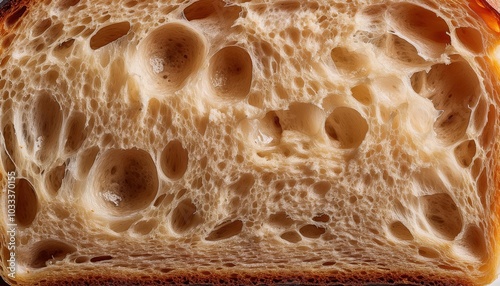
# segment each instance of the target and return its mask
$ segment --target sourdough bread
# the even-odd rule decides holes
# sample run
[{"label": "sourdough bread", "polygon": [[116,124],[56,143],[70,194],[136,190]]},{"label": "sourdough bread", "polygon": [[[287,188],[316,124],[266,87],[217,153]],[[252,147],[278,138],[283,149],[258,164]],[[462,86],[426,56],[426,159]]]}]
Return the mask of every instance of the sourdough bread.
[{"label": "sourdough bread", "polygon": [[[2,276],[12,285],[93,284],[121,285],[190,283],[267,284],[357,284],[484,285],[495,280],[498,263],[499,210],[498,173],[498,80],[500,55],[497,1],[419,0],[392,1],[354,0],[276,1],[210,0],[168,1],[42,0],[38,1],[12,1],[2,9],[0,64],[0,156]],[[15,226],[11,225],[9,195],[15,193]],[[15,239],[15,276],[11,272],[11,239]]]}]

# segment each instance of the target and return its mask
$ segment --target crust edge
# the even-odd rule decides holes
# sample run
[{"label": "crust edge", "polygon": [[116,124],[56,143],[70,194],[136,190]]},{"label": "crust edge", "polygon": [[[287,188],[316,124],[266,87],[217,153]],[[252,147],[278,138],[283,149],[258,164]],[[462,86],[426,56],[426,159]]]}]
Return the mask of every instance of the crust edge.
[{"label": "crust edge", "polygon": [[177,285],[181,284],[188,285],[426,285],[433,286],[458,285],[471,286],[476,284],[458,273],[454,276],[445,277],[431,274],[426,275],[417,273],[404,273],[369,271],[353,272],[316,272],[312,271],[295,272],[287,271],[281,272],[241,271],[208,273],[177,271],[155,276],[142,276],[136,273],[129,275],[122,273],[113,275],[92,273],[72,276],[56,277],[46,277],[39,281],[17,281],[18,285],[28,284],[33,285],[127,285]]}]

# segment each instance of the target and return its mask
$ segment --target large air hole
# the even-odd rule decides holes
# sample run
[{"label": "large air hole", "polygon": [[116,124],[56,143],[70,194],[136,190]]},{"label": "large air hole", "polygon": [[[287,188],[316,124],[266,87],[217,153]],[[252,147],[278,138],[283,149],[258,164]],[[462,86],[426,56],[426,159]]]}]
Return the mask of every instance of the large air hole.
[{"label": "large air hole", "polygon": [[201,0],[195,2],[186,8],[185,8],[183,12],[184,16],[188,21],[203,20],[213,20],[219,22],[228,22],[225,24],[231,24],[238,18],[241,11],[241,7],[230,5],[225,1],[219,0]]},{"label": "large air hole", "polygon": [[385,51],[388,56],[402,63],[411,65],[413,67],[416,65],[420,65],[425,63],[425,60],[419,55],[417,50],[414,46],[404,39],[393,34],[388,34],[386,41]]},{"label": "large air hole", "polygon": [[[15,152],[16,154],[17,147],[18,145],[14,127],[15,126],[11,123],[5,125],[2,133],[5,146],[5,150],[7,154],[10,158],[9,159],[14,163],[16,156]],[[7,169],[7,171],[14,170],[12,169]]]},{"label": "large air hole", "polygon": [[109,213],[117,216],[129,214],[140,210],[148,206],[155,199],[157,192],[159,183],[155,165],[150,155],[145,151],[138,149],[111,149],[102,154],[99,158],[91,172],[91,176],[93,180],[88,189],[90,195],[89,202],[93,205],[97,202]]},{"label": "large air hole", "polygon": [[[29,227],[32,223],[36,216],[38,212],[38,199],[35,191],[32,185],[25,179],[16,180],[15,189],[15,204],[16,208],[15,217],[16,220],[19,225],[25,227]],[[12,198],[8,195],[7,198],[9,200]]]},{"label": "large air hole", "polygon": [[471,225],[466,228],[463,237],[459,240],[459,245],[466,253],[479,260],[484,261],[488,256],[488,248],[486,244],[487,238],[485,232],[478,227],[479,226]]},{"label": "large air hole", "polygon": [[238,128],[240,132],[249,142],[263,147],[268,146],[275,146],[280,143],[283,130],[280,121],[280,119],[275,111],[270,111],[261,119],[247,120],[249,119],[244,120],[240,123]]},{"label": "large air hole", "polygon": [[372,102],[372,94],[369,88],[366,84],[362,84],[356,86],[351,89],[352,96],[359,102],[365,105],[370,105]]},{"label": "large air hole", "polygon": [[36,99],[31,111],[31,120],[34,130],[35,149],[37,157],[43,162],[48,159],[49,156],[53,156],[58,147],[58,141],[63,119],[60,105],[53,97],[45,93],[44,93]]},{"label": "large air hole", "polygon": [[174,231],[178,233],[182,233],[187,231],[195,227],[201,223],[202,219],[199,214],[198,210],[195,204],[190,199],[186,199],[181,201],[173,211],[171,217],[171,224]]},{"label": "large air hole", "polygon": [[161,154],[160,162],[162,170],[167,177],[173,180],[176,180],[182,178],[186,171],[188,166],[189,156],[187,150],[183,147],[181,142],[177,140],[172,140],[174,141],[169,142]]},{"label": "large air hole", "polygon": [[467,167],[471,164],[474,157],[476,153],[476,144],[474,140],[467,140],[458,145],[454,150],[454,153],[457,160],[463,167]]},{"label": "large air hole", "polygon": [[64,29],[64,24],[62,23],[57,23],[48,28],[44,35],[46,42],[51,43],[55,42],[63,35]]},{"label": "large air hole", "polygon": [[79,150],[83,143],[86,138],[87,133],[86,126],[86,118],[84,114],[80,112],[76,112],[68,119],[65,131],[65,136],[66,140],[64,150],[68,153],[73,153]]},{"label": "large air hole", "polygon": [[295,231],[287,231],[289,232],[285,232],[279,236],[283,239],[291,243],[297,243],[301,241],[302,239],[301,235],[299,234]]},{"label": "large air hole", "polygon": [[477,193],[480,199],[483,206],[483,207],[487,208],[487,193],[489,185],[488,180],[488,173],[485,168],[478,177],[476,187]]},{"label": "large air hole", "polygon": [[318,238],[323,234],[327,231],[326,230],[325,228],[310,224],[308,225],[302,226],[299,230],[300,234],[305,237],[314,239]]},{"label": "large air hole", "polygon": [[81,177],[86,177],[95,161],[96,157],[100,150],[98,146],[94,146],[92,147],[84,150],[79,153],[77,159],[77,167],[78,175]]},{"label": "large air hole", "polygon": [[218,225],[214,229],[206,238],[206,240],[211,241],[215,241],[227,239],[234,236],[238,235],[242,231],[243,223],[241,220],[237,220],[233,221],[228,221]]},{"label": "large air hole", "polygon": [[420,247],[418,250],[418,254],[423,257],[426,258],[430,259],[434,259],[439,258],[440,254],[435,250],[431,248],[425,247]]},{"label": "large air hole", "polygon": [[64,0],[59,3],[59,7],[62,9],[67,9],[73,6],[74,6],[80,2],[80,0]]},{"label": "large air hole", "polygon": [[31,251],[30,260],[27,266],[34,268],[42,268],[61,260],[65,259],[67,255],[72,253],[77,250],[75,247],[63,242],[55,240],[49,240],[40,242],[34,245]]},{"label": "large air hole", "polygon": [[46,18],[46,19],[41,20],[35,24],[32,31],[32,35],[35,37],[37,37],[42,34],[52,25],[52,21],[50,18]]},{"label": "large air hole", "polygon": [[415,46],[421,55],[429,57],[438,57],[445,52],[446,45],[451,45],[450,31],[447,23],[434,12],[417,5],[402,2],[395,4],[388,9],[388,16],[389,24],[396,32],[395,34],[399,36]]},{"label": "large air hole", "polygon": [[113,42],[124,36],[129,32],[130,28],[130,23],[125,21],[126,22],[115,23],[104,27],[98,30],[90,39],[90,46],[94,51]]},{"label": "large air hole", "polygon": [[422,207],[426,220],[434,233],[443,239],[452,240],[461,232],[463,225],[461,213],[453,199],[448,194],[442,193],[438,193],[440,194],[428,195],[420,197]]},{"label": "large air hole", "polygon": [[330,221],[330,216],[329,216],[325,214],[320,214],[322,215],[317,215],[312,218],[313,221],[317,222],[321,222],[326,223]]},{"label": "large air hole", "polygon": [[156,226],[157,228],[158,223],[156,220],[152,219],[150,220],[145,220],[137,222],[133,227],[133,231],[138,234],[143,235],[147,235],[152,232],[152,231]]},{"label": "large air hole", "polygon": [[325,124],[325,129],[326,133],[330,138],[339,143],[341,148],[347,149],[352,148],[357,148],[364,140],[368,131],[368,125],[366,119],[357,111],[348,107],[338,107],[327,117]]},{"label": "large air hole", "polygon": [[255,179],[253,175],[248,173],[243,173],[245,174],[241,174],[240,178],[235,182],[229,186],[229,189],[233,191],[236,194],[243,197],[248,195],[250,190],[253,186],[255,182]]},{"label": "large air hole", "polygon": [[294,222],[294,220],[290,218],[288,214],[284,212],[277,212],[279,213],[271,214],[269,217],[269,223],[277,227],[281,227],[286,228],[292,226],[292,225]]},{"label": "large air hole", "polygon": [[487,116],[487,122],[484,128],[480,137],[480,142],[483,147],[483,149],[486,149],[490,147],[493,142],[495,142],[496,127],[498,126],[497,113],[498,112],[494,105],[490,105],[489,110]]},{"label": "large air hole", "polygon": [[331,190],[331,183],[327,181],[322,181],[315,183],[313,186],[313,190],[317,195],[321,197],[325,197],[327,193]]},{"label": "large air hole", "polygon": [[216,93],[220,96],[226,98],[244,98],[249,93],[252,81],[252,60],[247,51],[242,48],[235,46],[229,46],[220,50],[211,58],[209,71],[210,81]]},{"label": "large air hole", "polygon": [[191,75],[198,72],[206,53],[206,45],[203,36],[191,28],[181,23],[168,23],[156,29],[147,36],[139,45],[139,60],[142,67],[153,88],[162,91],[174,91],[182,88]]},{"label": "large air hole", "polygon": [[57,194],[62,185],[62,183],[66,173],[66,163],[61,165],[53,168],[49,171],[46,173],[46,177],[45,182],[47,189],[53,194]]},{"label": "large air hole", "polygon": [[307,103],[291,103],[288,110],[280,111],[276,111],[276,113],[279,118],[279,122],[283,130],[289,130],[298,131],[307,135],[312,136],[317,135],[321,130],[325,121],[325,116],[324,111],[315,105]]},{"label": "large air hole", "polygon": [[358,76],[362,76],[367,74],[369,70],[369,62],[368,58],[364,55],[358,53],[343,47],[337,47],[331,50],[331,57],[339,73],[345,75],[357,77]]},{"label": "large air hole", "polygon": [[474,53],[481,53],[484,51],[483,40],[481,34],[477,29],[468,27],[460,27],[462,28],[457,28],[455,31],[457,37],[464,47]]},{"label": "large air hole", "polygon": [[210,17],[214,14],[219,10],[221,6],[223,7],[225,3],[219,0],[201,0],[195,2],[186,8],[183,12],[185,18],[189,21],[202,19]]},{"label": "large air hole", "polygon": [[459,61],[448,65],[442,64],[434,65],[427,75],[420,74],[413,77],[413,85],[420,94],[433,102],[435,109],[442,112],[434,124],[434,128],[439,138],[451,144],[457,141],[463,137],[469,125],[471,114],[471,107],[476,105],[478,99],[480,94],[480,87],[478,77],[468,63],[464,61]]},{"label": "large air hole", "polygon": [[400,240],[404,240],[408,241],[413,240],[413,236],[409,230],[402,222],[398,221],[397,221],[390,224],[389,229],[390,233],[396,238]]},{"label": "large air hole", "polygon": [[7,17],[5,20],[6,27],[10,28],[11,27],[15,25],[23,16],[26,11],[27,11],[27,7],[26,6],[22,6]]}]

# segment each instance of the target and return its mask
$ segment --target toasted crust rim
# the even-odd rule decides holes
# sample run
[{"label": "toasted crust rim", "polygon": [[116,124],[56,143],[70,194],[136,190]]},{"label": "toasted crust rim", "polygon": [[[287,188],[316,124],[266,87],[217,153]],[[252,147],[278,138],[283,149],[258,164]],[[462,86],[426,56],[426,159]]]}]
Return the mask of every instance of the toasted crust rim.
[{"label": "toasted crust rim", "polygon": [[[30,5],[31,0],[6,0],[1,4],[0,5],[0,22],[4,24],[4,30],[5,28],[5,23],[8,18],[18,12],[23,8],[21,7],[26,7]],[[24,11],[20,16],[22,17],[25,13]]]},{"label": "toasted crust rim", "polygon": [[436,286],[459,285],[476,285],[473,281],[465,280],[463,275],[444,277],[430,274],[426,275],[419,273],[399,273],[387,271],[333,272],[307,270],[294,272],[286,270],[282,272],[270,271],[249,271],[217,272],[213,273],[178,271],[159,276],[141,276],[137,274],[127,275],[123,273],[117,273],[113,275],[105,274],[101,275],[92,273],[75,276],[45,278],[39,281],[25,281],[30,285],[145,285],[259,285],[432,285]]}]

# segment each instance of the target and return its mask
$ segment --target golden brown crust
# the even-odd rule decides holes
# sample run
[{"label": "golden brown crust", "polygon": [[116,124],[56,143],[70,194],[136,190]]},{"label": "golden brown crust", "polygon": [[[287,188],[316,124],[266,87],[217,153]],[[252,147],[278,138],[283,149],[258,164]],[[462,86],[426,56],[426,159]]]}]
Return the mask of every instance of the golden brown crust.
[{"label": "golden brown crust", "polygon": [[497,1],[485,0],[469,0],[470,4],[469,6],[480,16],[493,31],[500,33],[500,14],[499,9],[498,11],[499,6]]},{"label": "golden brown crust", "polygon": [[139,277],[135,276],[128,277],[116,275],[117,276],[94,275],[96,274],[83,275],[75,277],[60,277],[53,279],[42,279],[37,285],[182,285],[180,284],[189,285],[427,285],[431,286],[446,285],[476,285],[471,281],[464,280],[460,278],[441,277],[414,273],[372,272],[353,272],[349,273],[341,272],[316,272],[311,271],[302,273],[285,271],[281,273],[271,272],[244,272],[222,273],[200,273],[175,271],[161,276],[143,276]]},{"label": "golden brown crust", "polygon": [[8,0],[1,4],[0,9],[0,22],[3,23],[3,30],[9,30],[16,26],[25,15],[32,1],[26,0]]}]

